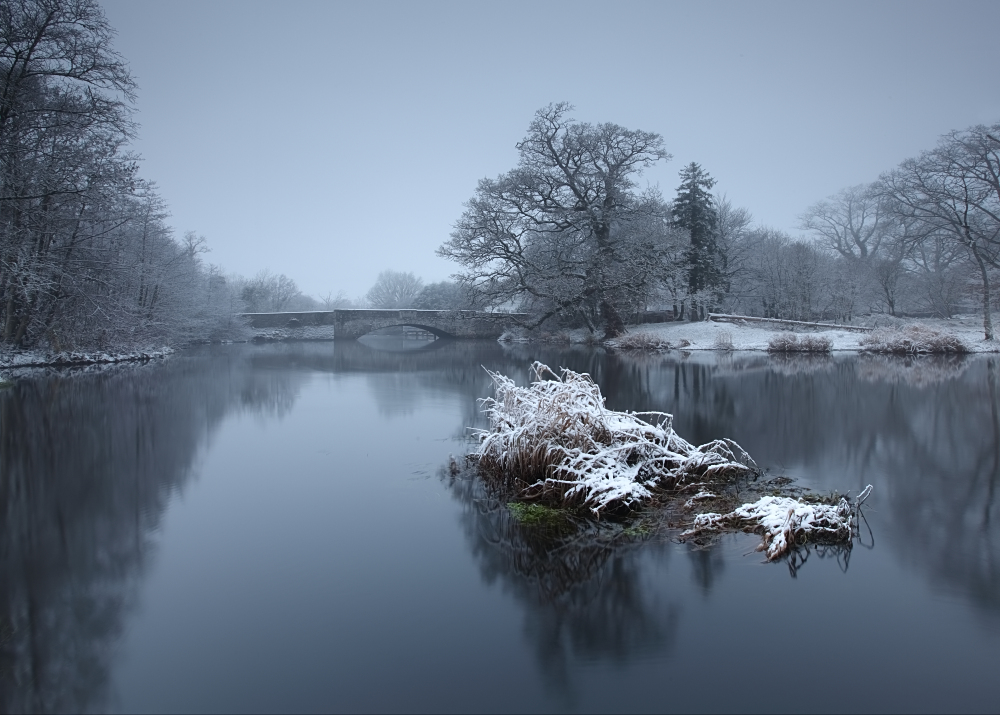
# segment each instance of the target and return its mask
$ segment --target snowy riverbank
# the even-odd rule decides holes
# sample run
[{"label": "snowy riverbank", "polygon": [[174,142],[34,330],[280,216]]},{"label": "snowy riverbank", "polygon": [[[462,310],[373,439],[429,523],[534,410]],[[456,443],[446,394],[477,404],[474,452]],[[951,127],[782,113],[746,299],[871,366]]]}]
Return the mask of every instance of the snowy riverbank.
[{"label": "snowy riverbank", "polygon": [[137,350],[122,352],[90,351],[69,351],[57,353],[38,351],[24,351],[0,352],[0,370],[5,371],[27,368],[50,367],[67,367],[134,362],[142,362],[166,357],[174,352],[172,348],[164,347],[159,349]]},{"label": "snowy riverbank", "polygon": [[[705,321],[694,322],[672,322],[633,326],[628,329],[628,334],[645,334],[667,343],[672,347],[690,351],[727,349],[757,351],[767,351],[770,339],[777,333],[788,332],[788,325],[761,323],[740,323]],[[892,320],[891,324],[896,327],[918,326],[960,338],[971,352],[1000,352],[1000,340],[985,341],[981,316],[961,316],[949,320],[941,319],[920,319]],[[863,347],[860,342],[868,333],[841,329],[807,328],[803,327],[793,331],[799,334],[828,338],[832,351],[861,351]]]}]

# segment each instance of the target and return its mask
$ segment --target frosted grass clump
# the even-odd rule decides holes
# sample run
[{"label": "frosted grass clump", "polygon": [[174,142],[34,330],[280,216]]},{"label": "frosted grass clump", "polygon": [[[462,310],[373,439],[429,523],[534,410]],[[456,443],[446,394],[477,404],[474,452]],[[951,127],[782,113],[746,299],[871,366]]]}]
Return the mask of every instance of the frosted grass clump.
[{"label": "frosted grass clump", "polygon": [[829,353],[833,347],[830,339],[824,336],[803,335],[801,339],[794,333],[790,332],[783,332],[772,335],[768,343],[768,353],[788,353],[792,352],[813,353]]},{"label": "frosted grass clump", "polygon": [[506,488],[517,492],[518,499],[586,507],[596,516],[607,509],[621,506],[632,507],[653,497],[656,491],[675,488],[681,483],[709,478],[721,480],[757,471],[756,465],[746,452],[732,440],[722,439],[695,447],[677,435],[672,428],[672,415],[661,412],[620,412],[606,409],[601,391],[589,375],[562,369],[559,375],[538,361],[531,366],[537,380],[527,387],[518,387],[511,378],[490,371],[496,396],[482,401],[491,429],[479,431],[481,443],[477,452],[481,469]]},{"label": "frosted grass clump", "polygon": [[761,533],[763,541],[758,550],[764,550],[769,561],[779,558],[791,549],[808,541],[834,543],[850,541],[854,533],[856,511],[873,489],[870,484],[859,496],[854,505],[843,498],[835,505],[805,502],[787,497],[767,496],[751,504],[745,504],[726,514],[706,513],[696,516],[690,529],[683,533],[681,537],[694,536],[706,532],[739,530]]},{"label": "frosted grass clump", "polygon": [[863,352],[905,355],[928,354],[964,354],[970,352],[969,347],[956,335],[945,333],[921,326],[914,325],[903,328],[879,328],[859,339],[859,345]]}]

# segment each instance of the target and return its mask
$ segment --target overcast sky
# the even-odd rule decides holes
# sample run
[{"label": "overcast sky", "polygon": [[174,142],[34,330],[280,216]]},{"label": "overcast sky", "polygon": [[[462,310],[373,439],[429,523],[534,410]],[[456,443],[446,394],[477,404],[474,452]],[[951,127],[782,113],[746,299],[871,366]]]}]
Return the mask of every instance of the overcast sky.
[{"label": "overcast sky", "polygon": [[535,111],[551,102],[570,101],[577,119],[661,133],[674,159],[644,175],[669,198],[675,194],[680,167],[696,160],[719,182],[715,188],[751,211],[757,222],[798,234],[798,215],[812,203],[847,186],[870,181],[905,158],[932,146],[943,132],[1000,120],[1000,76],[997,63],[1000,2],[625,2],[217,2],[104,0],[105,11],[118,36],[116,43],[138,81],[143,176],[158,183],[178,234],[191,229],[208,238],[210,262],[249,276],[264,268],[289,275],[312,296],[344,290],[352,297],[365,293],[381,269],[410,270],[429,282],[446,279],[457,266],[434,256],[481,179],[515,167],[516,149]]}]

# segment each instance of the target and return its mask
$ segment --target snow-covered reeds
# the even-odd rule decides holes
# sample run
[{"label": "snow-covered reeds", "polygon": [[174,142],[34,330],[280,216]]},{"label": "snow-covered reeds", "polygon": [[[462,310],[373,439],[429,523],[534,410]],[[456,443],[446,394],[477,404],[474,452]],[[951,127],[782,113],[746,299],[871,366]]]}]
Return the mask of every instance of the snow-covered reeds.
[{"label": "snow-covered reeds", "polygon": [[673,489],[688,481],[722,480],[757,471],[755,463],[741,447],[731,440],[721,439],[696,447],[679,437],[672,429],[672,415],[661,412],[620,412],[606,409],[601,391],[589,375],[562,369],[559,375],[537,360],[531,367],[537,381],[526,387],[519,387],[508,377],[490,371],[496,396],[482,401],[491,428],[479,432],[481,442],[477,453],[481,468],[488,477],[522,500],[588,508],[594,516],[618,507],[633,507],[653,497],[658,491]]},{"label": "snow-covered reeds", "polygon": [[769,340],[767,351],[773,353],[803,352],[808,353],[829,353],[833,347],[829,338],[821,336],[805,335],[800,338],[793,332],[781,332],[773,335]]},{"label": "snow-covered reeds", "polygon": [[863,352],[906,355],[927,354],[962,354],[971,352],[968,346],[956,335],[944,333],[918,325],[912,325],[904,328],[878,328],[859,339],[859,346]]},{"label": "snow-covered reeds", "polygon": [[738,530],[759,533],[763,540],[757,550],[765,552],[769,561],[779,558],[795,547],[808,543],[848,543],[855,533],[857,510],[873,489],[869,484],[852,505],[846,498],[842,498],[835,504],[807,502],[788,497],[766,496],[751,504],[745,504],[727,514],[705,513],[696,516],[692,525],[682,536],[687,537],[707,532]]}]

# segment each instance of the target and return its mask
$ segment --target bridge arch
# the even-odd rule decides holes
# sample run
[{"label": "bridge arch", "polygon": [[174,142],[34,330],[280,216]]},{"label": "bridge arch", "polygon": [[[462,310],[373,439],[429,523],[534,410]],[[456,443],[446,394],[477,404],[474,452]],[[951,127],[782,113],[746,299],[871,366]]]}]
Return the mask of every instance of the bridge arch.
[{"label": "bridge arch", "polygon": [[397,327],[410,327],[420,329],[432,334],[439,339],[448,338],[454,338],[455,336],[437,327],[431,325],[421,324],[414,322],[405,322],[401,323],[395,323],[391,325],[387,325],[381,326],[364,335],[369,335],[380,330]]}]

